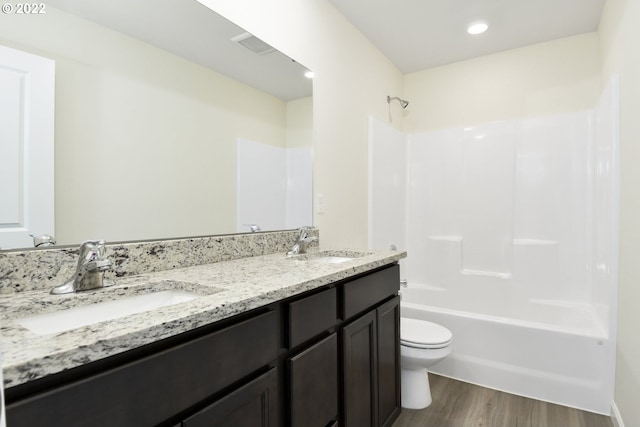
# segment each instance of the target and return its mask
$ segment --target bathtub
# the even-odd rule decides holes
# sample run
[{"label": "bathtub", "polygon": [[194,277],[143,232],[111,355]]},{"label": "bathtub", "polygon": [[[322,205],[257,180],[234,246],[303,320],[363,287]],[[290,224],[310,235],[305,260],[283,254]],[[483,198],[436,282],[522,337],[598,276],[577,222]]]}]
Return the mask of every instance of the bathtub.
[{"label": "bathtub", "polygon": [[507,303],[463,295],[455,296],[452,292],[426,286],[413,285],[402,290],[401,316],[426,320],[443,325],[453,332],[453,351],[449,357],[430,368],[430,372],[510,393],[607,415],[610,415],[613,392],[612,360],[615,356],[615,343],[609,338],[596,309],[588,305],[572,304],[549,300],[510,299]]}]

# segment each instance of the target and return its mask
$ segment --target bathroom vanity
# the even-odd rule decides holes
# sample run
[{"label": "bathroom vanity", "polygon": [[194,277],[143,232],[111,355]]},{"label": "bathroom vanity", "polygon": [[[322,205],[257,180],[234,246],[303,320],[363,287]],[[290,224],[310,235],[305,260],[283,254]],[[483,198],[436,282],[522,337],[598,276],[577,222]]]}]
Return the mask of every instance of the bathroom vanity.
[{"label": "bathroom vanity", "polygon": [[[122,294],[152,287],[189,289],[201,295],[191,301],[59,333],[38,335],[13,322],[28,302],[33,303],[35,290],[1,298],[4,347],[11,346],[5,360],[7,419],[10,426],[206,426],[390,426],[400,413],[399,302],[399,268],[396,262],[406,255],[397,251],[330,254],[324,263],[318,254],[287,258],[280,253],[123,277],[115,287]],[[41,292],[49,308],[54,297]],[[11,311],[11,301],[22,308]],[[108,293],[116,289],[107,288],[96,293]],[[85,296],[71,295],[66,300]]]}]

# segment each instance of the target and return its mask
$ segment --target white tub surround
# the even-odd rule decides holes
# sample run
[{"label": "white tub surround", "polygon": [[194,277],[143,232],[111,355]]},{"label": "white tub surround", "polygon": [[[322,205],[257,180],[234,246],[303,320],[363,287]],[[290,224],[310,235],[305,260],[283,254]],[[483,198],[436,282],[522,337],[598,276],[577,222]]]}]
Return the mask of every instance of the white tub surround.
[{"label": "white tub surround", "polygon": [[[385,248],[392,239],[402,243],[402,238],[390,236],[385,223],[406,223],[405,247],[411,256],[404,262],[401,274],[410,284],[403,297],[403,316],[421,318],[446,326],[456,336],[452,356],[434,367],[434,372],[518,394],[606,414],[611,410],[615,369],[617,277],[619,103],[617,79],[612,79],[604,90],[597,106],[590,110],[436,130],[406,136],[406,149],[390,150],[389,130],[381,122],[374,122],[371,147],[385,154],[387,164],[372,167],[397,185],[372,187],[371,248]],[[406,181],[395,179],[386,165],[399,162],[393,156],[405,159]],[[406,193],[406,205],[397,205],[397,191]],[[375,209],[396,201],[395,211]]]},{"label": "white tub surround", "polygon": [[497,302],[493,307],[484,307],[463,296],[417,286],[404,290],[401,311],[402,315],[446,325],[455,338],[451,355],[429,369],[431,372],[511,393],[609,415],[610,402],[603,393],[611,383],[609,361],[613,340],[609,339],[598,320],[598,314],[589,306],[569,306],[555,305],[549,302],[523,302],[519,307],[514,303],[507,306]]},{"label": "white tub surround", "polygon": [[[235,259],[139,274],[129,274],[117,279],[115,287],[69,295],[49,295],[47,285],[35,290],[18,292],[0,296],[0,321],[2,335],[4,386],[8,388],[98,360],[200,327],[295,295],[393,263],[406,256],[406,253],[393,251],[377,252],[363,252],[364,255],[341,263],[321,263],[286,257],[284,248],[275,253],[241,258],[238,254],[244,247],[239,243],[243,238],[260,239],[262,234],[250,234],[228,237],[237,243],[231,246],[235,251],[216,255]],[[195,300],[55,334],[37,335],[16,324],[15,319],[38,313],[111,299],[115,295],[130,295],[149,288],[161,290],[180,289],[202,295]],[[152,243],[157,247],[168,248],[177,241]],[[146,254],[150,257],[163,256],[162,251]],[[185,262],[190,258],[187,252],[181,255]],[[295,239],[295,231],[292,238],[286,241],[290,245]],[[348,251],[341,254],[348,256]]]},{"label": "white tub surround", "polygon": [[237,232],[246,232],[249,224],[257,224],[267,230],[289,229],[308,225],[313,223],[312,202],[312,174],[313,168],[311,147],[280,147],[249,140],[239,137],[236,142],[236,216]]}]

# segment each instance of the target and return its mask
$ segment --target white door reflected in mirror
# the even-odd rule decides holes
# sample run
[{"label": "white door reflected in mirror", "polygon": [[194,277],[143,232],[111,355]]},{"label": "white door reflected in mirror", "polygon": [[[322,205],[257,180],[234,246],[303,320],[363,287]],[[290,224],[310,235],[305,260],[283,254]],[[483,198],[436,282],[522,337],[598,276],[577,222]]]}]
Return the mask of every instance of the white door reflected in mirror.
[{"label": "white door reflected in mirror", "polygon": [[47,234],[54,235],[54,104],[55,64],[52,60],[5,47],[0,45],[0,140],[0,248],[11,248],[33,246],[31,234],[36,235]]}]

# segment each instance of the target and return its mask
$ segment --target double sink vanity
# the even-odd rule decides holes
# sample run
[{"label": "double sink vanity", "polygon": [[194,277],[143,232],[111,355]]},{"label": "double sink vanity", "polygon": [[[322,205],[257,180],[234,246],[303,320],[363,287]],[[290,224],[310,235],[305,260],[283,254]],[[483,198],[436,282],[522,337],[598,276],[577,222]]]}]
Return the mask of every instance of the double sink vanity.
[{"label": "double sink vanity", "polygon": [[[400,413],[398,260],[407,255],[403,252],[321,251],[312,248],[307,254],[286,256],[287,247],[295,240],[295,230],[108,246],[108,254],[114,270],[106,273],[107,280],[116,280],[114,285],[100,289],[62,295],[48,294],[72,268],[73,249],[59,249],[3,254],[0,258],[0,329],[8,426],[275,426],[390,426]],[[45,264],[51,271],[38,271]],[[18,267],[26,262],[34,268]]]}]

